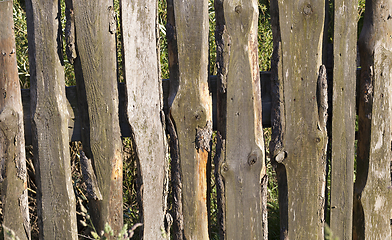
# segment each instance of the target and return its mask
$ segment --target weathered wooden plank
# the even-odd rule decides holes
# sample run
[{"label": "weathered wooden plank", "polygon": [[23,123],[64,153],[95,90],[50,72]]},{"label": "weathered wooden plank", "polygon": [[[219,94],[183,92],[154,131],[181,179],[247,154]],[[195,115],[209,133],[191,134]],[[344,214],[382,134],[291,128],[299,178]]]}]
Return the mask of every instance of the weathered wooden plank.
[{"label": "weathered wooden plank", "polygon": [[326,124],[326,102],[327,98],[325,68],[322,64],[322,47],[324,27],[325,1],[293,1],[279,0],[272,3],[274,13],[279,13],[278,21],[275,16],[273,22],[275,52],[273,62],[274,66],[273,89],[273,94],[277,94],[275,100],[272,126],[273,130],[271,153],[277,167],[277,174],[279,185],[279,199],[281,214],[281,239],[323,239],[325,190],[325,169],[326,165],[325,154],[327,141]]},{"label": "weathered wooden plank", "polygon": [[262,195],[263,187],[263,180],[266,176],[264,145],[262,127],[260,77],[258,65],[257,39],[258,19],[258,1],[239,1],[225,0],[219,14],[223,14],[224,20],[223,32],[222,53],[220,84],[217,92],[221,96],[218,117],[218,124],[222,124],[219,128],[225,141],[224,152],[224,161],[219,167],[225,183],[225,225],[226,239],[267,239],[267,219]]},{"label": "weathered wooden plank", "polygon": [[102,198],[90,199],[90,211],[95,228],[100,233],[107,222],[115,232],[120,231],[123,225],[122,178],[122,149],[118,113],[118,93],[117,82],[115,33],[117,24],[112,1],[108,0],[89,0],[87,1],[73,1],[73,14],[74,12],[77,52],[77,56],[75,60],[75,68],[78,91],[78,96],[82,126],[82,135],[83,149],[87,158],[91,159]]},{"label": "weathered wooden plank", "polygon": [[354,163],[354,156],[355,152],[354,147],[355,135],[356,101],[355,97],[356,87],[357,24],[357,1],[348,1],[336,0],[334,4],[334,42],[333,46],[334,50],[333,86],[332,131],[332,147],[331,170],[331,193],[330,227],[334,237],[341,239],[352,239],[352,218]]},{"label": "weathered wooden plank", "polygon": [[135,141],[143,185],[142,190],[144,239],[163,239],[162,231],[165,232],[164,222],[166,203],[162,201],[164,190],[165,168],[166,157],[164,129],[162,123],[164,120],[162,96],[162,82],[160,78],[158,38],[157,33],[157,0],[141,0],[137,1],[121,0],[121,12],[123,47],[125,81],[126,85],[127,99],[127,112],[129,123],[132,129],[133,137]]},{"label": "weathered wooden plank", "polygon": [[390,168],[391,156],[391,112],[392,42],[390,35],[392,31],[391,19],[392,11],[392,1],[375,0],[377,1],[366,1],[366,8],[363,28],[359,40],[359,47],[361,63],[361,72],[358,117],[359,130],[358,137],[357,172],[354,188],[354,206],[353,239],[391,239],[391,209],[392,197],[390,188],[391,184]]},{"label": "weathered wooden plank", "polygon": [[31,238],[27,190],[27,178],[23,118],[23,111],[17,66],[13,17],[13,1],[8,0],[0,2],[0,14],[2,21],[0,25],[0,126],[0,182],[2,182],[2,207],[4,239],[10,239],[7,231],[12,231],[14,235],[23,240]]},{"label": "weathered wooden plank", "polygon": [[59,1],[30,0],[26,2],[28,29],[31,94],[31,115],[36,176],[37,192],[37,204],[39,219],[40,239],[77,239],[77,228],[75,198],[72,185],[70,162],[68,127],[69,114],[67,110],[65,91],[65,80],[62,62],[61,28],[60,15],[60,5]]},{"label": "weathered wooden plank", "polygon": [[182,195],[184,234],[184,239],[208,239],[208,224],[206,199],[207,189],[206,170],[208,157],[210,149],[210,143],[212,131],[212,109],[208,86],[208,1],[183,1],[173,0],[178,53],[179,79],[178,89],[171,105],[171,114],[175,122],[177,132],[179,146],[182,189]]}]

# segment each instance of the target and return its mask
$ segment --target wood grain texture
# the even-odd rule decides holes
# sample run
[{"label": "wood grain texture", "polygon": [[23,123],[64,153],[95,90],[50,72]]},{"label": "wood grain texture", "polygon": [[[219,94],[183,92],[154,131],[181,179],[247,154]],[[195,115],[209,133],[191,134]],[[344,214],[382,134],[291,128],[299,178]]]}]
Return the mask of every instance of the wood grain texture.
[{"label": "wood grain texture", "polygon": [[20,240],[31,239],[27,189],[27,178],[24,133],[23,110],[21,96],[17,65],[14,30],[12,1],[9,0],[0,2],[0,14],[2,21],[0,25],[0,160],[0,181],[2,184],[2,208],[4,236],[5,239],[10,239],[6,231],[12,231]]},{"label": "wood grain texture", "polygon": [[361,63],[361,72],[358,117],[359,130],[358,137],[357,172],[354,188],[354,214],[353,239],[391,239],[391,207],[392,196],[390,188],[391,184],[390,166],[391,158],[391,93],[392,41],[390,37],[392,30],[391,20],[392,10],[392,1],[376,0],[378,1],[366,1],[366,10],[363,29],[359,38],[359,47]]},{"label": "wood grain texture", "polygon": [[[182,189],[183,220],[184,236],[185,239],[208,239],[208,225],[206,200],[207,188],[206,170],[208,157],[210,151],[209,146],[210,138],[209,133],[212,128],[212,109],[208,86],[208,73],[207,69],[208,61],[208,1],[183,1],[173,0],[178,53],[179,79],[178,90],[171,105],[171,114],[175,123],[179,146]],[[198,132],[201,133],[200,138],[196,137]]]},{"label": "wood grain texture", "polygon": [[143,0],[137,1],[121,0],[121,9],[122,33],[124,50],[123,54],[125,63],[124,67],[127,97],[127,112],[128,118],[136,145],[136,150],[138,157],[143,185],[142,191],[144,239],[163,239],[162,231],[165,231],[164,222],[166,203],[162,201],[164,190],[165,168],[166,156],[164,131],[162,123],[164,120],[162,100],[162,83],[160,77],[159,66],[157,26],[157,0]]},{"label": "wood grain texture", "polygon": [[69,114],[66,106],[64,71],[62,64],[61,25],[59,16],[60,12],[60,1],[52,1],[32,0],[26,2],[29,45],[29,51],[31,95],[31,116],[33,137],[34,157],[36,173],[38,215],[39,219],[39,230],[40,239],[77,239],[77,228],[75,198],[72,185],[70,162],[68,127]]},{"label": "wood grain texture", "polygon": [[322,66],[322,47],[324,27],[325,1],[290,1],[281,0],[270,3],[274,14],[279,13],[279,17],[275,16],[273,20],[274,46],[272,85],[273,96],[277,93],[273,100],[274,108],[272,123],[273,132],[271,149],[272,157],[277,167],[277,174],[279,185],[279,201],[281,213],[281,239],[323,239],[325,190],[325,169],[326,165],[325,156],[327,137],[325,126],[326,102],[325,67]]},{"label": "wood grain texture", "polygon": [[90,199],[90,211],[95,228],[100,233],[107,222],[115,233],[119,232],[123,225],[122,174],[122,145],[120,134],[118,107],[119,102],[118,98],[116,56],[115,31],[116,21],[113,6],[113,1],[107,0],[89,0],[87,1],[73,1],[73,9],[75,20],[75,24],[77,51],[77,57],[75,61],[75,65],[80,111],[82,118],[82,135],[83,149],[87,158],[91,159],[103,199]]},{"label": "wood grain texture", "polygon": [[331,171],[331,194],[330,227],[334,237],[341,239],[352,239],[352,229],[354,165],[354,157],[355,151],[354,146],[355,136],[356,100],[355,96],[356,86],[357,22],[357,1],[335,1],[334,8],[334,68],[333,73],[332,132],[332,148]]},{"label": "wood grain texture", "polygon": [[218,89],[218,96],[222,97],[218,101],[218,128],[225,140],[224,153],[225,160],[220,166],[220,172],[223,177],[225,185],[225,239],[267,239],[267,220],[263,200],[262,193],[263,189],[262,184],[266,172],[264,147],[262,127],[260,77],[258,65],[257,40],[258,6],[257,1],[245,1],[241,2],[224,0],[223,5],[223,12],[224,20],[224,26],[220,26],[222,36],[221,49],[221,73]]}]

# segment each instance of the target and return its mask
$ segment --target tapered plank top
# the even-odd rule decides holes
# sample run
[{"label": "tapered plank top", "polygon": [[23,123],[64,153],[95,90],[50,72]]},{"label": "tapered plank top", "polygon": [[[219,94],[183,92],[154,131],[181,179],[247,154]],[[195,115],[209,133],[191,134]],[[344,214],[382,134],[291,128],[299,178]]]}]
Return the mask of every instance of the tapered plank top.
[{"label": "tapered plank top", "polygon": [[199,0],[185,1],[177,0],[172,2],[174,3],[174,11],[176,26],[178,54],[179,74],[179,85],[170,112],[175,122],[180,150],[180,159],[182,183],[183,205],[184,239],[208,239],[206,195],[207,189],[206,170],[212,127],[212,116],[211,97],[209,96],[207,67],[208,63],[208,0]]},{"label": "tapered plank top", "polygon": [[72,185],[70,161],[68,127],[68,112],[66,103],[64,70],[62,64],[62,46],[58,39],[61,35],[60,10],[60,5],[58,1],[31,0],[26,2],[29,45],[30,78],[31,114],[36,175],[38,212],[39,218],[39,229],[40,239],[77,239],[77,228],[75,198]]},{"label": "tapered plank top", "polygon": [[157,0],[121,1],[121,2],[121,13],[125,69],[124,67],[127,97],[127,115],[133,134],[136,145],[136,149],[140,165],[143,185],[143,209],[144,239],[163,239],[162,232],[164,228],[164,208],[162,200],[162,196],[164,184],[165,163],[166,159],[161,111],[163,110],[162,101],[162,86],[159,74],[157,38]]}]

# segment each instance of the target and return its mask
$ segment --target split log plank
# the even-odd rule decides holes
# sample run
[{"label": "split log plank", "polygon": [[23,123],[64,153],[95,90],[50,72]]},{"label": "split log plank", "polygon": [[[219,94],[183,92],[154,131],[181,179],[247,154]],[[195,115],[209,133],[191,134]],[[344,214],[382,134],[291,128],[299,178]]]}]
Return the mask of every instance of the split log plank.
[{"label": "split log plank", "polygon": [[366,8],[363,28],[358,41],[361,65],[358,118],[359,129],[358,136],[357,173],[354,188],[354,206],[353,239],[391,239],[391,207],[392,201],[390,168],[391,160],[391,110],[392,48],[392,41],[390,37],[392,30],[391,20],[392,10],[392,1],[375,0],[377,1],[366,1]]},{"label": "split log plank", "polygon": [[27,177],[23,115],[23,111],[18,73],[17,65],[13,16],[13,0],[0,1],[0,16],[2,16],[2,22],[0,25],[0,122],[0,182],[2,182],[2,207],[3,221],[2,225],[4,234],[4,239],[10,239],[10,235],[6,234],[10,231],[19,239],[23,240],[31,238],[27,188]]},{"label": "split log plank", "polygon": [[162,122],[164,120],[162,94],[162,83],[160,78],[158,38],[157,33],[157,0],[141,0],[137,1],[121,0],[121,9],[122,33],[124,50],[123,54],[124,58],[124,70],[127,98],[127,112],[128,120],[132,130],[134,140],[136,144],[136,151],[138,158],[143,186],[142,189],[142,211],[144,232],[143,239],[164,239],[162,233],[165,229],[164,222],[166,203],[162,201],[164,190],[164,186],[166,158],[164,128]]},{"label": "split log plank", "polygon": [[87,158],[91,159],[94,169],[102,199],[90,199],[90,211],[95,229],[100,233],[107,222],[116,234],[123,228],[122,173],[122,144],[121,140],[118,113],[118,99],[116,51],[115,35],[117,23],[112,0],[88,0],[84,1],[73,1],[73,8],[75,23],[77,58],[75,60],[75,72],[78,90],[79,110],[81,117],[83,148]]},{"label": "split log plank", "polygon": [[331,170],[331,193],[330,227],[334,237],[337,237],[342,240],[352,240],[352,234],[353,193],[354,169],[354,157],[355,151],[354,147],[355,135],[356,103],[356,67],[357,45],[357,1],[348,1],[336,0],[334,4],[334,42],[333,46],[334,50],[333,86],[332,119],[332,147]]},{"label": "split log plank", "polygon": [[274,98],[274,110],[272,122],[273,131],[271,152],[274,163],[277,167],[277,173],[279,189],[279,199],[281,222],[281,239],[324,239],[324,219],[326,148],[327,143],[326,120],[327,97],[326,88],[326,71],[322,63],[322,48],[325,14],[325,1],[309,1],[311,2],[278,0],[271,3],[274,13],[279,13],[273,20],[274,43],[275,53],[274,58],[273,97],[276,92],[278,98]]},{"label": "split log plank", "polygon": [[59,1],[28,0],[26,6],[29,46],[29,51],[31,95],[31,114],[34,156],[34,161],[36,172],[37,196],[38,220],[40,239],[78,239],[77,230],[75,198],[72,185],[69,147],[68,124],[69,114],[65,94],[65,77],[62,62],[62,46],[59,37],[61,36],[60,7]]},{"label": "split log plank", "polygon": [[219,26],[223,31],[222,54],[220,84],[218,88],[219,104],[218,124],[225,142],[222,146],[224,151],[224,162],[220,164],[220,172],[224,178],[225,208],[225,239],[267,239],[266,203],[264,198],[266,182],[262,180],[266,178],[265,156],[262,123],[260,79],[258,64],[257,40],[258,10],[258,1],[245,1],[241,3],[229,0],[225,0],[219,14],[223,14],[225,26]]},{"label": "split log plank", "polygon": [[208,0],[195,0],[189,1],[173,0],[178,54],[179,78],[179,85],[170,109],[171,115],[175,123],[179,146],[182,189],[182,196],[184,239],[208,239],[208,224],[206,194],[207,194],[207,186],[206,171],[212,131],[212,113],[211,98],[209,94],[208,81],[208,11]]}]

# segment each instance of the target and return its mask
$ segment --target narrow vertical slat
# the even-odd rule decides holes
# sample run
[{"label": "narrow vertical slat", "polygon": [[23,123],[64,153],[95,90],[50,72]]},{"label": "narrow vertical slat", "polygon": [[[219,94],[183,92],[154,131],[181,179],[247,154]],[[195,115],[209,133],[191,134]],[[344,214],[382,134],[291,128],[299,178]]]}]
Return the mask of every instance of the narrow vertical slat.
[{"label": "narrow vertical slat", "polygon": [[267,220],[264,213],[265,207],[264,199],[262,195],[265,183],[263,180],[266,176],[264,143],[263,139],[262,124],[260,77],[258,63],[257,35],[258,29],[258,1],[245,1],[241,2],[229,0],[225,0],[222,4],[217,2],[217,28],[219,61],[218,110],[217,128],[223,136],[219,141],[223,151],[223,163],[219,164],[219,170],[224,179],[225,207],[223,212],[225,216],[224,223],[225,239],[267,239]]},{"label": "narrow vertical slat", "polygon": [[157,0],[141,0],[137,1],[121,0],[121,15],[124,52],[124,61],[125,65],[124,69],[127,95],[127,112],[129,123],[131,126],[135,142],[138,159],[140,163],[143,186],[142,195],[143,209],[144,239],[163,239],[162,231],[164,231],[164,202],[162,201],[164,192],[165,164],[166,158],[162,120],[164,120],[162,101],[162,84],[160,79],[159,66],[157,26]]},{"label": "narrow vertical slat", "polygon": [[331,180],[330,227],[334,237],[337,237],[342,240],[347,239],[352,239],[352,207],[353,203],[354,151],[355,132],[356,104],[355,94],[356,88],[357,25],[357,1],[350,1],[336,0],[334,3],[334,60],[332,110],[332,148],[331,171]]},{"label": "narrow vertical slat", "polygon": [[326,81],[326,71],[322,63],[322,48],[324,28],[325,8],[325,1],[292,1],[280,0],[272,4],[274,13],[279,13],[279,17],[274,16],[273,25],[275,54],[273,60],[274,72],[272,82],[272,92],[277,93],[278,98],[274,98],[274,106],[279,108],[274,110],[272,122],[273,134],[272,138],[273,142],[271,149],[272,158],[277,167],[277,174],[279,185],[279,200],[281,215],[281,239],[324,239],[323,231],[324,227],[325,177],[327,136],[326,129],[326,112],[327,104]]},{"label": "narrow vertical slat", "polygon": [[171,162],[171,167],[172,203],[172,210],[173,224],[172,226],[173,232],[172,236],[174,240],[182,240],[184,236],[183,231],[183,227],[182,184],[180,164],[180,156],[178,138],[173,118],[171,117],[170,108],[178,90],[179,82],[178,48],[177,45],[177,36],[176,32],[173,0],[167,0],[167,16],[166,33],[168,48],[169,72],[170,74],[168,83],[169,87],[168,93],[164,92],[164,96],[168,98],[164,100],[164,109],[166,116],[166,130],[169,137],[169,142]]},{"label": "narrow vertical slat", "polygon": [[184,239],[208,239],[208,224],[206,198],[207,188],[206,170],[208,157],[210,149],[210,143],[212,131],[212,109],[207,80],[208,76],[207,68],[208,64],[208,0],[202,0],[184,1],[178,0],[173,1],[178,52],[179,80],[178,90],[171,105],[171,114],[175,123],[179,146],[182,189],[182,196]]},{"label": "narrow vertical slat", "polygon": [[118,107],[119,102],[118,95],[116,61],[116,49],[115,36],[117,23],[112,0],[87,0],[85,1],[73,1],[73,10],[75,21],[77,56],[75,63],[79,100],[82,118],[82,142],[86,157],[92,161],[102,199],[90,197],[90,211],[95,228],[100,234],[107,222],[116,233],[120,231],[123,225],[122,175],[122,145],[120,134]]},{"label": "narrow vertical slat", "polygon": [[354,188],[354,206],[353,239],[391,239],[391,208],[392,200],[390,166],[391,160],[391,114],[392,42],[391,36],[392,28],[391,20],[392,12],[392,0],[377,0],[373,1],[367,0],[363,28],[358,42],[359,46],[361,65],[358,118],[359,129],[358,138],[357,173]]},{"label": "narrow vertical slat", "polygon": [[9,239],[8,231],[12,231],[20,240],[30,239],[30,225],[27,190],[27,176],[25,150],[23,111],[19,80],[18,74],[14,30],[12,0],[0,1],[0,16],[2,16],[2,22],[0,25],[0,122],[0,182],[2,182],[2,209],[3,223],[2,223],[5,239]]},{"label": "narrow vertical slat", "polygon": [[60,19],[60,1],[30,0],[26,2],[29,46],[30,77],[31,114],[36,175],[37,193],[37,204],[39,231],[40,239],[77,239],[77,230],[75,198],[72,185],[70,162],[68,127],[68,112],[66,103],[64,70],[62,64],[61,24]]}]

